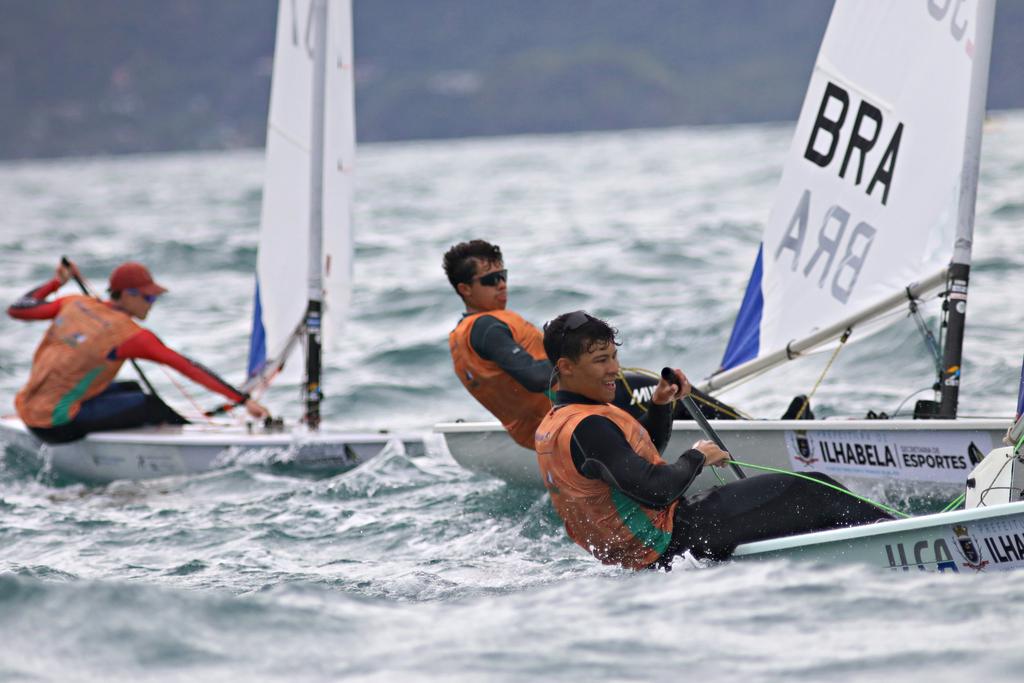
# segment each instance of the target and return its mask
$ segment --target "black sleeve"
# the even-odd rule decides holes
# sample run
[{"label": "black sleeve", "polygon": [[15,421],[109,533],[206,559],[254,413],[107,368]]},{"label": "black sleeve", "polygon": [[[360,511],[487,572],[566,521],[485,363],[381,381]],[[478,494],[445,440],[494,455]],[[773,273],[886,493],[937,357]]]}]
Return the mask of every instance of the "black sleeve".
[{"label": "black sleeve", "polygon": [[494,362],[530,392],[543,392],[548,389],[552,371],[552,364],[546,359],[536,360],[522,347],[516,343],[508,326],[493,316],[481,316],[474,323],[470,333],[470,344],[474,351],[483,358]]},{"label": "black sleeve", "polygon": [[593,479],[599,479],[620,490],[630,498],[649,507],[662,508],[681,497],[703,468],[704,456],[699,451],[691,449],[683,453],[674,464],[653,464],[644,459],[630,447],[623,433],[611,420],[599,415],[592,415],[581,421],[574,431],[571,448],[572,457],[577,469],[583,476]]},{"label": "black sleeve", "polygon": [[671,403],[659,405],[650,402],[646,413],[639,418],[639,422],[647,431],[659,453],[663,453],[668,444],[671,433],[673,418],[673,407]]}]

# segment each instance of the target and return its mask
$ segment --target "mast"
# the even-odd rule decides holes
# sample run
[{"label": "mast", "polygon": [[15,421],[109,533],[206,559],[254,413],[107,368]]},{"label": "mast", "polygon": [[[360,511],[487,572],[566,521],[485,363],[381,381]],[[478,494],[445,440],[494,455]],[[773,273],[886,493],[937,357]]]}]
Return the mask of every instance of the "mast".
[{"label": "mast", "polygon": [[323,162],[325,87],[327,52],[327,9],[326,0],[313,0],[311,15],[314,28],[313,53],[314,66],[313,71],[310,171],[309,251],[308,262],[308,300],[305,324],[306,346],[305,419],[308,429],[315,430],[319,428],[320,420],[322,351],[321,344],[321,322],[323,289],[322,258],[323,226]]},{"label": "mast", "polygon": [[947,327],[940,386],[940,404],[938,418],[956,418],[961,373],[962,351],[973,235],[982,132],[986,108],[988,77],[995,6],[995,0],[980,0],[978,9],[967,120],[958,212],[957,231],[947,284],[947,297],[944,304],[947,316]]}]

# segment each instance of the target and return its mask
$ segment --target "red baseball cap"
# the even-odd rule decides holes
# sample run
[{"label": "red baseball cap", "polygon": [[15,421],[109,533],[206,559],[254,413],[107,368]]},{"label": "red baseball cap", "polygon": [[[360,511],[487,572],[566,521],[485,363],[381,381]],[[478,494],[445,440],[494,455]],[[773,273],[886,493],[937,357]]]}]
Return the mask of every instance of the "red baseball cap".
[{"label": "red baseball cap", "polygon": [[130,289],[134,289],[145,295],[159,295],[169,291],[155,282],[149,270],[139,262],[128,261],[120,265],[111,273],[109,283],[109,291],[118,292]]}]

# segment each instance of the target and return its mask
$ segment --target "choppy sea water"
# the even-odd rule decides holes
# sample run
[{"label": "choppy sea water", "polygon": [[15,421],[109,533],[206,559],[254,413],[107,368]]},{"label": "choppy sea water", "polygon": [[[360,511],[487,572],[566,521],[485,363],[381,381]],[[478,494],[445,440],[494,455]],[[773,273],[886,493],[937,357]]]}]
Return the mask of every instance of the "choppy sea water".
[{"label": "choppy sea water", "polygon": [[[200,476],[96,487],[55,479],[33,455],[6,451],[0,463],[0,680],[647,680],[653,677],[791,681],[1008,679],[1020,670],[1024,574],[939,576],[775,563],[636,575],[602,566],[567,540],[545,496],[462,470],[436,446],[424,459],[390,452],[347,474],[314,479],[248,461]],[[511,275],[511,306],[538,323],[567,310],[584,307],[613,321],[621,332],[625,363],[657,367],[671,361],[699,379],[716,368],[735,315],[790,140],[790,125],[765,125],[361,146],[358,171],[356,288],[345,341],[327,359],[325,419],[340,426],[427,429],[437,420],[487,417],[452,376],[445,337],[460,315],[458,302],[440,271],[441,253],[455,241],[481,236],[502,245]],[[49,277],[61,253],[75,259],[95,283],[125,257],[146,261],[171,291],[155,308],[148,324],[170,345],[239,381],[245,367],[262,173],[261,153],[238,152],[0,164],[0,295],[7,302]],[[985,133],[960,414],[1012,415],[1024,328],[1016,287],[1024,267],[1019,235],[1024,227],[1024,114],[994,116]],[[821,415],[894,410],[905,397],[931,383],[930,365],[912,321],[905,319],[842,353],[814,401]],[[729,392],[725,398],[757,416],[777,416],[794,394],[810,390],[828,357],[819,355]],[[4,413],[26,374],[42,325],[0,322],[0,399]],[[279,386],[267,402],[288,418],[298,415],[296,387]],[[183,412],[191,405],[156,368],[148,374]],[[200,405],[214,399],[190,388]]]}]

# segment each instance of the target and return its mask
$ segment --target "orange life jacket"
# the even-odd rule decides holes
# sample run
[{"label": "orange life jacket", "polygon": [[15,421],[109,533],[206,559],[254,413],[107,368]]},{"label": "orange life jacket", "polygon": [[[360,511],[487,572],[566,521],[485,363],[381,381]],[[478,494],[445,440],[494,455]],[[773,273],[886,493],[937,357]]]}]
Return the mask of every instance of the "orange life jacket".
[{"label": "orange life jacket", "polygon": [[556,511],[563,521],[569,537],[605,564],[617,564],[632,569],[643,569],[657,561],[667,548],[672,535],[673,517],[678,501],[663,509],[655,509],[644,506],[602,481],[585,477],[578,472],[571,456],[571,438],[578,424],[587,416],[598,415],[608,418],[621,430],[630,446],[639,456],[652,463],[660,464],[664,462],[645,429],[626,412],[612,405],[569,404],[552,408],[538,428],[535,445],[541,474]]},{"label": "orange life jacket", "polygon": [[71,296],[65,298],[57,315],[36,350],[29,380],[16,396],[15,404],[18,415],[26,425],[39,428],[53,427],[68,423],[78,414],[82,402],[96,396],[109,386],[123,364],[124,360],[112,360],[107,357],[112,350],[142,329],[128,315],[92,298],[84,296]]},{"label": "orange life jacket", "polygon": [[543,335],[539,330],[516,313],[506,310],[495,310],[465,316],[449,335],[449,342],[455,373],[466,388],[479,402],[498,418],[515,441],[525,448],[533,449],[536,429],[551,406],[549,398],[543,393],[530,392],[495,363],[479,356],[473,349],[470,343],[471,330],[475,321],[482,316],[493,316],[508,326],[516,343],[537,360],[547,358],[543,346]]}]

